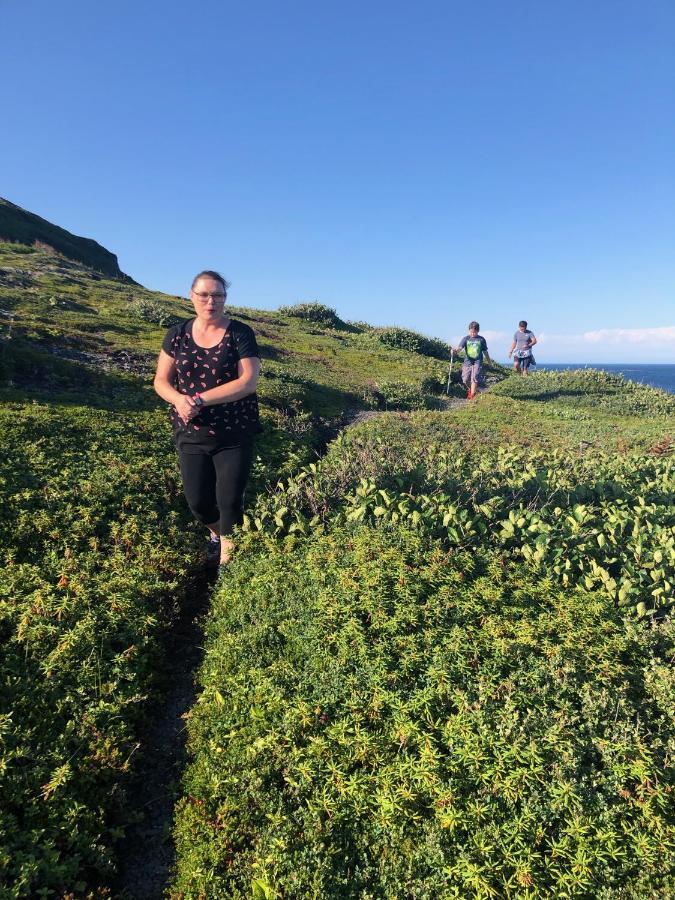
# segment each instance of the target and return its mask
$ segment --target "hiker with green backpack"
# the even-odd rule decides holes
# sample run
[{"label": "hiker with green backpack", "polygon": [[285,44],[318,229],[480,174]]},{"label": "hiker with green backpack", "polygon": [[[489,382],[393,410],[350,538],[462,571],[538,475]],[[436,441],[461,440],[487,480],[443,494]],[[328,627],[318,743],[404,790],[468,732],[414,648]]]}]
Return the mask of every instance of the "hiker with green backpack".
[{"label": "hiker with green backpack", "polygon": [[474,320],[468,325],[469,334],[463,337],[457,348],[464,351],[465,357],[462,368],[462,380],[468,392],[468,399],[472,399],[478,391],[483,389],[485,385],[483,373],[483,359],[490,361],[486,339],[479,334],[480,324]]}]

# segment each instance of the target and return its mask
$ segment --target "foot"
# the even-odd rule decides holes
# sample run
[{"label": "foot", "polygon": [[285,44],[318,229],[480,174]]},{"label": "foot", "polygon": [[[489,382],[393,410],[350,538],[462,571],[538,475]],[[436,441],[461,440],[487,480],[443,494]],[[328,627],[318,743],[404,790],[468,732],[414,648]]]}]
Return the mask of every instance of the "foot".
[{"label": "foot", "polygon": [[207,543],[205,554],[205,563],[207,567],[215,567],[219,565],[221,558],[221,540],[219,536],[211,535]]},{"label": "foot", "polygon": [[229,563],[232,557],[234,550],[234,543],[230,538],[224,537],[220,537],[220,552],[219,571],[222,571]]}]

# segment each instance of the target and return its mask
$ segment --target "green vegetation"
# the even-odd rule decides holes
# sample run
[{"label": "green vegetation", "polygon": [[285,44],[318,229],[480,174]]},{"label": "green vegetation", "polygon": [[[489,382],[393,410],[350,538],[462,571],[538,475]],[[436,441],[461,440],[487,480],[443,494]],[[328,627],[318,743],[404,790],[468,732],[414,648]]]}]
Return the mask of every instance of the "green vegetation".
[{"label": "green vegetation", "polygon": [[35,245],[44,245],[47,252],[62,254],[110,277],[131,281],[119,268],[116,256],[91,239],[79,237],[0,197],[0,241],[14,241],[20,244]]},{"label": "green vegetation", "polygon": [[174,461],[159,414],[129,410],[123,414],[83,407],[8,402],[0,412],[0,440],[4,471],[0,482],[1,520],[0,628],[3,647],[0,663],[0,770],[2,777],[0,812],[0,883],[6,887],[2,897],[46,896],[67,889],[82,897],[90,876],[103,879],[113,871],[113,846],[130,820],[125,786],[136,754],[139,724],[155,694],[161,635],[171,623],[188,586],[188,562],[194,551],[195,533],[178,501]]},{"label": "green vegetation", "polygon": [[[405,329],[343,323],[333,309],[311,304],[272,312],[233,308],[258,334],[263,360],[260,396],[264,424],[239,551],[213,596],[199,700],[188,721],[191,755],[174,826],[178,855],[174,897],[330,898],[671,897],[675,892],[673,607],[675,556],[673,431],[675,397],[591,371],[504,378],[501,367],[490,367],[491,392],[448,414],[445,347]],[[192,586],[200,534],[183,505],[165,412],[148,383],[167,322],[190,315],[186,301],[110,278],[46,247],[0,243],[1,547],[0,883],[6,897],[101,895],[115,868],[115,844],[137,814],[128,785],[141,756],[141,720],[160,701],[167,634]],[[365,408],[396,409],[351,429],[324,446],[352,415]]]},{"label": "green vegetation", "polygon": [[419,898],[454,897],[670,897],[675,890],[673,775],[675,685],[671,665],[675,644],[672,614],[675,556],[673,429],[675,398],[595,371],[509,379],[459,412],[387,415],[344,433],[323,456],[260,497],[247,520],[247,540],[214,599],[200,699],[189,726],[193,761],[186,774],[175,826],[179,863],[175,896]]},{"label": "green vegetation", "polygon": [[201,696],[189,725],[194,760],[185,779],[176,830],[180,861],[175,897],[395,898],[670,896],[673,889],[672,772],[666,768],[673,745],[671,656],[675,647],[672,623],[655,630],[626,622],[602,594],[579,591],[570,594],[495,555],[452,550],[407,527],[394,530],[361,525],[305,538],[252,538],[214,601]]},{"label": "green vegetation", "polygon": [[448,359],[450,355],[450,347],[447,343],[434,338],[429,338],[411,330],[398,327],[387,327],[374,330],[378,339],[387,346],[396,347],[440,359]]},{"label": "green vegetation", "polygon": [[[0,664],[0,880],[2,897],[86,896],[109,883],[116,865],[115,845],[138,814],[128,789],[144,748],[138,744],[142,721],[161,698],[167,634],[191,589],[201,535],[185,510],[165,411],[148,384],[166,324],[190,314],[188,302],[102,275],[48,247],[0,242],[0,423],[2,438],[0,627],[4,646]],[[326,437],[346,415],[383,401],[372,379],[406,380],[417,394],[434,361],[381,347],[373,364],[354,334],[275,313],[238,309],[232,313],[252,324],[259,336],[265,367],[260,393],[265,430],[259,441],[251,494],[293,474],[315,456]]]},{"label": "green vegetation", "polygon": [[287,316],[304,319],[317,324],[332,328],[343,329],[347,328],[346,324],[339,317],[334,309],[318,302],[313,302],[309,303],[301,303],[290,306],[283,306],[279,307],[279,313]]},{"label": "green vegetation", "polygon": [[[149,376],[167,324],[193,314],[188,300],[149,291],[140,286],[102,278],[79,263],[38,248],[0,242],[0,383],[11,383],[29,393],[35,386],[52,391],[67,387],[68,373],[54,362],[72,361],[70,382],[75,387],[82,367]],[[439,408],[438,385],[445,382],[447,363],[415,351],[387,346],[380,341],[375,329],[337,324],[332,311],[316,303],[271,312],[232,307],[230,313],[255,327],[264,365],[260,391],[264,414],[283,430],[300,424],[320,434],[363,407],[396,407],[396,400],[387,387],[394,382],[405,383],[415,395],[414,406]],[[493,375],[502,378],[505,370],[494,366]],[[298,314],[308,307],[311,315]]]}]

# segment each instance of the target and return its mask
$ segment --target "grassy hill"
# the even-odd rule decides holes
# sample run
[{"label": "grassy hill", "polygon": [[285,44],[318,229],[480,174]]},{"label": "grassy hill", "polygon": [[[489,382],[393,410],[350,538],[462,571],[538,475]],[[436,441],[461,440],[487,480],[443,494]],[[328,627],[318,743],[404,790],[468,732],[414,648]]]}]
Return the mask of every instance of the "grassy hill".
[{"label": "grassy hill", "polygon": [[213,599],[199,701],[189,722],[191,754],[175,826],[179,857],[174,897],[311,898],[671,897],[675,891],[674,712],[675,465],[674,456],[675,397],[604,374],[587,371],[506,379],[476,402],[453,413],[392,413],[345,432],[321,459],[259,498],[247,521],[248,538]]},{"label": "grassy hill", "polygon": [[77,261],[106,276],[129,282],[133,281],[120,270],[116,256],[92,239],[79,237],[18,206],[0,197],[0,240],[12,241],[32,247],[36,242],[51,251]]},{"label": "grassy hill", "polygon": [[[239,552],[215,592],[206,624],[206,657],[198,676],[202,693],[188,720],[191,761],[183,780],[174,831],[179,856],[172,896],[287,898],[672,897],[675,753],[672,602],[675,579],[674,397],[600,372],[545,373],[521,379],[491,368],[492,390],[460,408],[457,365],[450,399],[442,393],[449,364],[443,344],[405,330],[348,323],[318,304],[271,311],[233,308],[233,314],[254,326],[262,349],[261,407],[264,424]],[[0,242],[0,497],[0,636],[0,884],[6,897],[102,895],[113,882],[119,841],[137,816],[130,779],[147,749],[139,744],[144,717],[161,699],[162,680],[171,670],[166,638],[194,592],[200,533],[183,504],[165,408],[149,384],[165,327],[191,313],[186,299],[151,292],[44,247]],[[339,433],[359,410],[378,410],[382,415]]]},{"label": "grassy hill", "polygon": [[[128,789],[139,758],[138,735],[167,670],[166,639],[192,594],[201,538],[183,503],[165,407],[151,389],[151,375],[164,331],[173,320],[191,315],[186,299],[159,294],[117,277],[106,277],[95,267],[41,245],[14,241],[0,243],[0,400],[1,494],[0,667],[0,771],[3,775],[0,809],[0,883],[8,896],[61,895],[70,891],[78,897],[110,881],[116,864],[114,849],[136,813]],[[254,325],[265,361],[260,391],[264,428],[252,481],[256,492],[313,459],[340,425],[361,409],[442,407],[447,361],[390,345],[392,341],[411,342],[410,333],[315,320],[317,307],[278,312],[237,309],[232,313]]]}]

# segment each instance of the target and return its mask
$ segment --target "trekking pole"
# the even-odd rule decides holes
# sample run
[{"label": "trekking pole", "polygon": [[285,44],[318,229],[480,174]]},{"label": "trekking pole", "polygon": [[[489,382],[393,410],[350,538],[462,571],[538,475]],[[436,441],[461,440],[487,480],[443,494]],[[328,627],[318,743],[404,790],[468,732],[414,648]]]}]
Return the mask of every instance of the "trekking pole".
[{"label": "trekking pole", "polygon": [[454,356],[454,350],[455,349],[451,348],[450,357],[450,364],[449,368],[446,389],[446,395],[449,395],[452,375],[452,367]]}]

